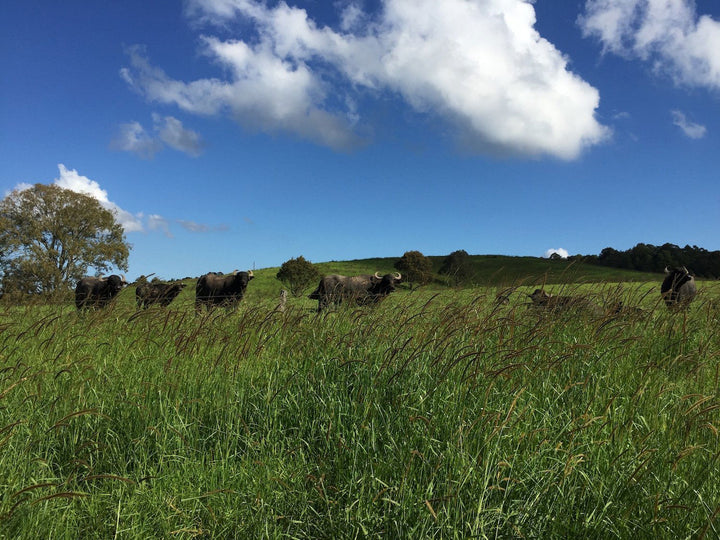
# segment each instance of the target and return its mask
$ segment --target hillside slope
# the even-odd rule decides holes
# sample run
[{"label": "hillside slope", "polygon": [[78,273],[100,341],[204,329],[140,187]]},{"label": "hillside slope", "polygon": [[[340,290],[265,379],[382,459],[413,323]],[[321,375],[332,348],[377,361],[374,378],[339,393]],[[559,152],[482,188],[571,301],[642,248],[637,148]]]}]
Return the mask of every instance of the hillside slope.
[{"label": "hillside slope", "polygon": [[[661,275],[586,264],[579,261],[553,260],[535,257],[519,257],[496,255],[472,255],[470,259],[475,277],[471,285],[504,287],[509,286],[527,285],[538,286],[554,284],[613,282],[636,282],[661,281]],[[333,261],[314,263],[322,275],[333,274],[351,275],[395,272],[394,263],[399,259],[394,257],[361,259],[345,261]],[[258,297],[275,296],[283,286],[275,277],[279,267],[254,270],[255,278],[248,290],[248,295]],[[442,289],[448,287],[442,276],[436,276],[436,280],[427,287]],[[446,256],[430,256],[436,274]]]}]

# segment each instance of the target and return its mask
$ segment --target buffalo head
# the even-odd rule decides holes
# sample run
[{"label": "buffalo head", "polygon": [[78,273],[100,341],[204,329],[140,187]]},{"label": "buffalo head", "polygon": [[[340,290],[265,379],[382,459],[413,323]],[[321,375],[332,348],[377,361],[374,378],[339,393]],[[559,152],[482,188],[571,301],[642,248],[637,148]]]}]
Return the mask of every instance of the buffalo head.
[{"label": "buffalo head", "polygon": [[697,293],[697,290],[694,278],[685,266],[672,268],[665,268],[665,278],[661,286],[661,295],[665,303],[669,308],[676,309],[682,309],[687,308]]}]

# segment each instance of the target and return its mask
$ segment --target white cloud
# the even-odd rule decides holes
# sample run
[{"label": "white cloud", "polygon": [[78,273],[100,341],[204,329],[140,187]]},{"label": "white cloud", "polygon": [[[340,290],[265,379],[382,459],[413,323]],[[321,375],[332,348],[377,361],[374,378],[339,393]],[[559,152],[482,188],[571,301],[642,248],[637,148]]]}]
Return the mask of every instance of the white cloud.
[{"label": "white cloud", "polygon": [[535,30],[535,13],[532,4],[525,0],[386,0],[375,21],[354,2],[341,12],[341,31],[318,26],[305,11],[282,2],[271,8],[255,0],[188,0],[187,11],[196,21],[221,23],[226,31],[231,18],[253,23],[258,38],[246,41],[203,35],[204,53],[226,69],[227,77],[184,82],[175,80],[150,63],[141,47],[130,49],[130,67],[121,70],[122,78],[151,101],[175,105],[188,112],[199,114],[230,114],[244,126],[268,132],[288,132],[337,149],[351,148],[364,142],[354,129],[362,119],[354,96],[373,97],[384,91],[400,97],[414,110],[441,118],[454,127],[457,138],[473,151],[528,155],[550,155],[572,160],[585,148],[603,141],[610,132],[594,118],[600,99],[597,90],[567,69],[567,59]]},{"label": "white cloud", "polygon": [[545,253],[543,257],[548,258],[554,254],[558,255],[562,258],[568,258],[569,254],[567,250],[562,248],[559,248],[555,249],[548,249]]},{"label": "white cloud", "polygon": [[147,159],[153,158],[156,153],[162,149],[162,143],[154,138],[146,132],[142,125],[137,122],[131,122],[120,124],[117,134],[111,142],[111,148],[123,151],[127,151],[135,153],[141,157]]},{"label": "white cloud", "polygon": [[133,214],[123,209],[113,202],[109,200],[107,191],[101,188],[97,182],[79,174],[75,169],[69,170],[62,164],[58,165],[60,177],[55,179],[55,184],[63,188],[94,197],[105,208],[115,213],[116,219],[127,232],[135,232],[143,230],[142,221],[142,213]]},{"label": "white cloud", "polygon": [[[148,231],[162,231],[167,238],[174,238],[170,228],[170,221],[159,214],[149,214],[146,218],[143,212],[133,214],[123,209],[109,199],[107,191],[100,187],[99,183],[79,174],[76,169],[69,169],[62,164],[58,164],[60,176],[54,180],[55,184],[62,188],[87,195],[94,198],[105,208],[113,212],[118,223],[124,228],[125,232],[144,232],[143,220],[146,220]],[[174,220],[184,228],[192,232],[226,231],[229,227],[225,224],[212,227],[207,225],[185,220]],[[13,190],[23,190],[31,188],[32,184],[23,182],[17,184]]]},{"label": "white cloud", "polygon": [[163,148],[163,144],[194,157],[201,155],[203,145],[199,134],[192,130],[185,128],[181,121],[171,116],[163,117],[157,114],[153,114],[154,130],[156,136],[148,133],[140,123],[135,121],[121,124],[117,134],[111,142],[111,148],[123,151],[130,151],[145,159],[151,159]]},{"label": "white cloud", "polygon": [[650,62],[656,71],[667,74],[680,84],[720,89],[720,22],[707,15],[698,16],[692,0],[587,0],[584,15],[578,19],[585,36],[597,37],[601,42],[604,51],[630,58],[638,58]]},{"label": "white cloud", "polygon": [[14,191],[24,191],[33,187],[33,184],[28,183],[24,182],[21,182],[17,184],[16,183],[15,187],[10,190],[6,190],[5,193],[6,198],[9,195]]},{"label": "white cloud", "polygon": [[673,119],[673,124],[679,127],[684,133],[688,137],[692,139],[699,139],[704,137],[707,131],[705,126],[689,121],[686,117],[684,113],[678,110],[671,111]]},{"label": "white cloud", "polygon": [[154,113],[153,118],[155,124],[155,128],[158,133],[159,138],[166,144],[174,149],[185,153],[191,156],[196,157],[200,155],[202,151],[202,143],[199,134],[192,130],[184,128],[181,121],[171,116],[161,117]]},{"label": "white cloud", "polygon": [[173,238],[173,235],[170,230],[168,221],[160,215],[156,214],[152,214],[147,216],[147,225],[149,230],[159,230],[163,232],[165,236],[169,238]]},{"label": "white cloud", "polygon": [[186,220],[176,220],[182,227],[191,232],[196,232],[200,233],[203,232],[207,232],[211,229],[208,225],[196,223],[197,222]]}]

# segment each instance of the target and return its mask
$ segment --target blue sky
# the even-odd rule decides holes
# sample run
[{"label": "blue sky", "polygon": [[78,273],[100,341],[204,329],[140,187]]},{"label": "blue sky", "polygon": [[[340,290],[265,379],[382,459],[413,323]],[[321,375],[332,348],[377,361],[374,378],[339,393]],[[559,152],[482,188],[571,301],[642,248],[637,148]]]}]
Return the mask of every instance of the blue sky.
[{"label": "blue sky", "polygon": [[720,250],[720,4],[715,0],[535,0],[294,0],[80,1],[59,1],[6,2],[0,24],[0,189],[3,194],[32,183],[55,183],[94,195],[117,214],[132,245],[128,278],[153,272],[164,278],[273,266],[299,254],[314,262],[400,255],[409,249],[440,256],[462,248],[472,254],[543,255],[552,249],[574,254],[598,253],[607,246],[625,250],[638,243],[693,245]]}]

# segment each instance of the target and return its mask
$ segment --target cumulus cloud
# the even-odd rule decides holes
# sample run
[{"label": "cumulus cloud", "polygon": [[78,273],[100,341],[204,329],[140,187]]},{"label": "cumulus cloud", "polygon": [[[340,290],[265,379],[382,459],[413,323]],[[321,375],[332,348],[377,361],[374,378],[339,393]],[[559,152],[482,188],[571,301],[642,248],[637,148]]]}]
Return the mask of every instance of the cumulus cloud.
[{"label": "cumulus cloud", "polygon": [[568,258],[569,254],[567,250],[562,248],[559,248],[555,249],[549,249],[545,252],[544,257],[546,258],[550,258],[553,254],[557,254],[558,255],[562,258]]},{"label": "cumulus cloud", "polygon": [[102,206],[115,214],[117,220],[126,232],[134,232],[143,230],[142,221],[142,213],[133,214],[123,209],[113,202],[109,200],[107,191],[101,188],[97,182],[79,174],[76,169],[68,169],[62,164],[58,165],[60,176],[53,181],[57,186],[90,196],[96,199]]},{"label": "cumulus cloud", "polygon": [[707,131],[705,126],[689,121],[686,117],[684,113],[678,110],[671,111],[673,119],[673,124],[679,127],[688,138],[695,139],[699,139],[704,137]]},{"label": "cumulus cloud", "polygon": [[171,116],[161,116],[153,113],[154,134],[149,133],[140,123],[135,121],[121,124],[116,135],[111,142],[111,148],[122,151],[132,152],[145,159],[152,159],[165,145],[194,157],[201,155],[203,145],[199,134],[192,130],[185,128],[181,121]]},{"label": "cumulus cloud", "polygon": [[[144,232],[145,230],[162,232],[167,238],[173,238],[170,225],[171,221],[158,214],[150,214],[146,216],[142,211],[134,214],[122,208],[110,199],[106,190],[102,188],[98,182],[80,174],[74,169],[69,169],[63,164],[58,164],[59,176],[53,182],[60,187],[95,198],[103,207],[113,212],[117,221],[126,232]],[[180,224],[183,228],[192,232],[201,232],[224,231],[228,229],[227,225],[210,226],[191,221],[175,219],[176,223]],[[16,185],[14,190],[22,190],[32,188],[31,184],[22,182]]]},{"label": "cumulus cloud", "polygon": [[599,39],[605,52],[609,52],[629,58],[637,58],[651,63],[654,70],[669,75],[679,84],[720,89],[720,22],[707,15],[698,15],[692,0],[587,0],[584,13],[579,19],[579,23],[586,37],[590,36]]},{"label": "cumulus cloud", "polygon": [[357,132],[363,121],[357,98],[379,97],[383,91],[399,97],[414,110],[443,120],[453,127],[457,138],[473,151],[534,156],[549,155],[565,159],[576,158],[582,150],[607,138],[609,130],[596,120],[595,112],[599,104],[599,92],[568,69],[567,58],[535,30],[535,11],[528,0],[384,0],[378,14],[367,13],[354,1],[342,10],[339,30],[317,24],[306,11],[281,2],[272,7],[256,0],[188,0],[186,12],[197,22],[219,24],[225,33],[237,19],[256,33],[231,39],[202,35],[203,53],[225,69],[225,78],[202,79],[186,82],[176,80],[151,63],[142,47],[130,48],[130,65],[120,71],[127,84],[153,102],[175,105],[194,114],[230,114],[243,126],[267,132],[287,132],[336,149],[349,149],[366,142]]}]

